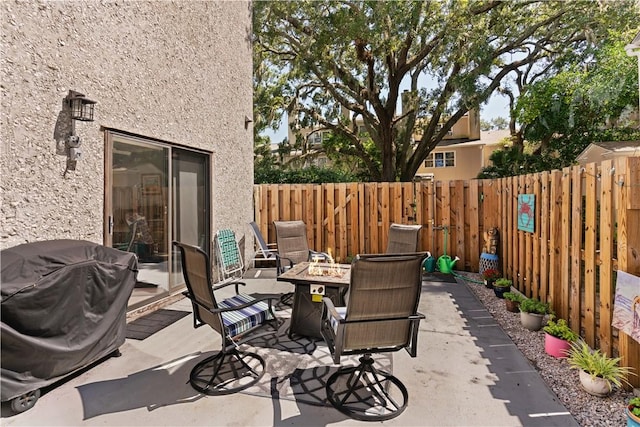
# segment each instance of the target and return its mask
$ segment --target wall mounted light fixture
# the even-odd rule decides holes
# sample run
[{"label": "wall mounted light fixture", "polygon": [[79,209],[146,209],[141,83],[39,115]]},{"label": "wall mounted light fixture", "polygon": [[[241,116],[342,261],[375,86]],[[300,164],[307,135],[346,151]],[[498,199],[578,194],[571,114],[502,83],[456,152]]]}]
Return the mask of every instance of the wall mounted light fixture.
[{"label": "wall mounted light fixture", "polygon": [[71,121],[71,132],[65,142],[67,157],[67,163],[65,172],[75,170],[77,162],[80,159],[81,153],[80,147],[81,143],[80,137],[76,134],[75,125],[75,120],[89,122],[94,120],[94,107],[97,102],[86,98],[84,94],[69,89],[69,92],[65,99],[70,111]]},{"label": "wall mounted light fixture", "polygon": [[66,99],[71,111],[71,115],[72,119],[82,121],[93,121],[94,110],[94,106],[97,102],[89,99],[85,97],[85,95],[75,91],[69,89],[69,93],[66,98]]}]

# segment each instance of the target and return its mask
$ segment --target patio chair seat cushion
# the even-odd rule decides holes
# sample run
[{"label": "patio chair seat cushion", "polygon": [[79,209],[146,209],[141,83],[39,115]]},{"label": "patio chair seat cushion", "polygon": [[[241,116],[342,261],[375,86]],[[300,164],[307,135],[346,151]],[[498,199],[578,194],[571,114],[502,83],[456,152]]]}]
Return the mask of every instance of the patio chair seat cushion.
[{"label": "patio chair seat cushion", "polygon": [[[266,320],[271,320],[273,317],[266,302],[260,301],[251,306],[236,311],[222,312],[223,323],[228,330],[231,337],[241,334],[262,323]],[[252,297],[245,294],[239,294],[226,299],[219,303],[219,308],[233,308],[256,300]]]}]

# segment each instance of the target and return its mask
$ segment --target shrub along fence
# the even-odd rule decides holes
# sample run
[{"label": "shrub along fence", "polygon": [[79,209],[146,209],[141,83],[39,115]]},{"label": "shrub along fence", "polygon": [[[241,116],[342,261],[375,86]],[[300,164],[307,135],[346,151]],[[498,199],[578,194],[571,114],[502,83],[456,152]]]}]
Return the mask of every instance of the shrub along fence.
[{"label": "shrub along fence", "polygon": [[[536,297],[549,302],[558,316],[567,320],[574,331],[578,331],[590,346],[601,349],[608,354],[622,357],[624,365],[633,367],[640,375],[640,344],[611,326],[617,269],[640,276],[640,158],[624,158],[546,172],[492,180],[428,181],[402,183],[276,184],[256,185],[254,189],[254,217],[268,242],[275,242],[274,220],[300,219],[306,223],[310,247],[316,250],[329,251],[338,262],[347,262],[358,253],[379,253],[385,250],[390,223],[422,224],[420,250],[429,250],[435,258],[443,254],[460,257],[455,269],[478,272],[484,240],[483,235],[490,227],[497,227],[500,234],[499,254],[502,273],[513,280],[515,287],[529,297]],[[636,387],[640,384],[638,375],[628,378]],[[532,227],[532,232],[519,229],[518,218],[523,226]]]}]

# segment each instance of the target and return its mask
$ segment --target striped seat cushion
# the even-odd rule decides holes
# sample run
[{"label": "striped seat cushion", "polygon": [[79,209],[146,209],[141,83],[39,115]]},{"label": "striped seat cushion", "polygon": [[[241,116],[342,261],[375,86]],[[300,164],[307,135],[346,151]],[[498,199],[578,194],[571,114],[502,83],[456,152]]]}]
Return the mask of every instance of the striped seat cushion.
[{"label": "striped seat cushion", "polygon": [[[260,301],[251,306],[242,309],[237,311],[223,312],[222,316],[224,324],[228,329],[231,337],[238,335],[247,331],[256,326],[261,324],[266,320],[274,319],[268,309],[268,305],[265,301]],[[254,301],[254,298],[245,294],[238,294],[219,303],[219,308],[230,308]]]}]

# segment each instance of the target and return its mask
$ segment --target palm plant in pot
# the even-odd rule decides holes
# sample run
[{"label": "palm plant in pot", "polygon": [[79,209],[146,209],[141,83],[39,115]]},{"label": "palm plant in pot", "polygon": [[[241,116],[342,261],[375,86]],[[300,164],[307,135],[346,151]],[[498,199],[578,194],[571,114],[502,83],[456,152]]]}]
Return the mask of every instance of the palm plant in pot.
[{"label": "palm plant in pot", "polygon": [[640,427],[640,397],[633,397],[629,402],[626,412],[627,414],[627,427]]},{"label": "palm plant in pot", "polygon": [[579,339],[579,335],[570,328],[565,319],[558,319],[557,322],[553,316],[552,316],[543,328],[545,335],[545,352],[550,355],[557,358],[566,358],[571,347],[571,343]]},{"label": "palm plant in pot", "polygon": [[501,274],[497,269],[487,269],[483,271],[482,275],[484,282],[486,288],[492,289],[495,281],[503,276]]},{"label": "palm plant in pot", "polygon": [[522,301],[519,306],[522,326],[533,331],[537,331],[541,329],[544,318],[545,315],[549,313],[549,307],[547,303],[544,303],[537,299],[533,298],[527,298]]},{"label": "palm plant in pot", "polygon": [[493,289],[496,296],[497,297],[503,299],[504,297],[504,293],[509,292],[512,285],[512,281],[508,279],[504,278],[499,278],[494,282]]},{"label": "palm plant in pot", "polygon": [[505,306],[507,311],[515,313],[520,312],[519,308],[520,302],[525,298],[521,294],[513,292],[505,292],[503,295],[505,302]]},{"label": "palm plant in pot", "polygon": [[629,367],[619,366],[620,358],[614,358],[610,357],[598,350],[591,350],[589,346],[582,339],[571,344],[567,360],[571,368],[579,370],[579,376],[580,382],[584,390],[590,394],[597,396],[603,397],[609,394],[612,390],[614,385],[620,388],[623,384],[629,384],[625,377],[633,373]]}]

